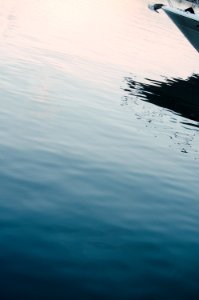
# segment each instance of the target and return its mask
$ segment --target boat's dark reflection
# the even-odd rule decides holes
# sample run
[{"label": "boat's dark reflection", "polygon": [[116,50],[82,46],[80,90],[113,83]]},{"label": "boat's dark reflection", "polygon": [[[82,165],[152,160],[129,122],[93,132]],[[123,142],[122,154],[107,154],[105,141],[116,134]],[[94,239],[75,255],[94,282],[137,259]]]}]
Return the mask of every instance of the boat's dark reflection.
[{"label": "boat's dark reflection", "polygon": [[147,79],[145,83],[137,81],[131,78],[126,78],[126,80],[128,87],[125,91],[129,92],[130,95],[134,95],[139,96],[139,99],[143,100],[164,108],[171,110],[177,114],[194,121],[196,121],[195,126],[199,127],[199,75],[193,75],[185,80],[178,78],[166,79],[161,82]]}]

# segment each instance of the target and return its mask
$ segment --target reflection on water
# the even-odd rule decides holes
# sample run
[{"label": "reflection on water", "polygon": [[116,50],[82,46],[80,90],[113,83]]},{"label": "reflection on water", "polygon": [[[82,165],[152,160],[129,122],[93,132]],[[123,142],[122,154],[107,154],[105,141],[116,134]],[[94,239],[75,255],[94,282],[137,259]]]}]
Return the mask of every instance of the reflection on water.
[{"label": "reflection on water", "polygon": [[126,78],[129,89],[124,89],[132,95],[136,95],[140,97],[140,99],[171,110],[176,113],[186,118],[199,122],[199,98],[198,94],[199,90],[199,75],[193,75],[185,80],[178,78],[167,79],[163,82],[148,79],[147,82],[137,82],[131,78]]},{"label": "reflection on water", "polygon": [[[140,104],[138,111],[135,110],[136,114],[141,118],[145,115],[147,118],[147,124],[155,123],[166,118],[168,123],[168,115],[172,125],[173,132],[170,134],[170,138],[176,140],[177,138],[177,144],[180,145],[181,152],[187,153],[191,146],[197,130],[199,127],[199,99],[198,95],[199,79],[199,75],[195,74],[186,79],[176,78],[170,78],[172,79],[165,78],[161,81],[148,79],[141,81],[136,80],[136,78],[126,77],[124,82],[128,85],[123,90],[129,94],[123,98],[123,105],[132,103],[136,104],[141,100],[165,109],[162,111],[147,107],[140,111]],[[188,129],[193,129],[181,134],[174,124],[177,122],[177,116],[181,116],[179,122]],[[198,152],[197,147],[194,152]],[[156,136],[158,133],[157,129]]]}]

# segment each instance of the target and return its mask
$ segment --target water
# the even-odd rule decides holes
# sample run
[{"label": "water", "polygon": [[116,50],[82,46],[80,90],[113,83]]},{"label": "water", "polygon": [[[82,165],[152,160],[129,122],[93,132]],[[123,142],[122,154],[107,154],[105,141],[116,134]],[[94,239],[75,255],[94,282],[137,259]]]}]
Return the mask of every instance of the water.
[{"label": "water", "polygon": [[199,296],[199,236],[198,232],[199,194],[198,186],[199,170],[199,104],[198,100],[199,72],[198,55],[164,14],[156,14],[149,11],[145,0],[34,0],[0,0],[0,67],[1,98],[0,115],[0,195],[0,299],[195,299]]}]

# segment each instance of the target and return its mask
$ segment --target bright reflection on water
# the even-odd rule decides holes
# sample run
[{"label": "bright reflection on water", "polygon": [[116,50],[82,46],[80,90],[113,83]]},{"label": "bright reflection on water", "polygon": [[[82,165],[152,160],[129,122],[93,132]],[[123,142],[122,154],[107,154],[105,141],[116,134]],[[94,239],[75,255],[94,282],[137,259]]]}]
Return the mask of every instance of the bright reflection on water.
[{"label": "bright reflection on water", "polygon": [[147,9],[148,0],[134,0],[0,0],[0,67],[1,100],[0,115],[0,178],[1,182],[0,219],[0,299],[181,299],[198,299],[199,257],[199,243],[198,234],[199,218],[198,163],[199,129],[198,102],[199,71],[198,55],[164,14],[154,14]]}]

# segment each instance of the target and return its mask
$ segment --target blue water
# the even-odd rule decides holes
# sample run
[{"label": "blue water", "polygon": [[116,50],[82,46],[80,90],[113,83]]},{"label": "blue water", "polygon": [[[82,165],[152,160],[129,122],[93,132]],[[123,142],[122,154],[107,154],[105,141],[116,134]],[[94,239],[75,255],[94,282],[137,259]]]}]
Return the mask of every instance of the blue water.
[{"label": "blue water", "polygon": [[199,192],[198,187],[199,179],[199,104],[198,100],[199,72],[198,55],[172,24],[165,15],[151,13],[147,8],[148,1],[136,0],[39,0],[0,0],[0,36],[1,40],[0,55],[0,198],[0,299],[135,299],[198,299],[199,295]]}]

